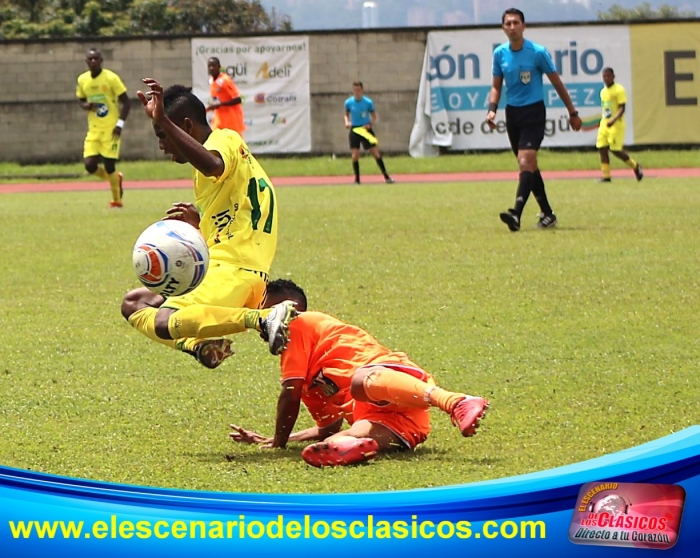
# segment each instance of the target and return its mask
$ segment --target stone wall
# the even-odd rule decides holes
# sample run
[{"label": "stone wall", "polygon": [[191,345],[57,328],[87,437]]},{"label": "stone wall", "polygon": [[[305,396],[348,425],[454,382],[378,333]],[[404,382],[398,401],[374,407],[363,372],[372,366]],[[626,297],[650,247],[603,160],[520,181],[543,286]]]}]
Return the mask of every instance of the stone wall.
[{"label": "stone wall", "polygon": [[[122,159],[156,159],[160,157],[149,122],[142,113],[134,92],[141,87],[141,77],[151,76],[166,84],[192,82],[190,38],[130,38],[98,41],[21,41],[0,43],[0,160],[25,162],[76,161],[82,158],[82,144],[86,129],[86,117],[75,99],[76,77],[86,69],[85,54],[90,47],[97,46],[103,52],[104,67],[116,71],[124,82],[132,99],[132,111],[124,131]],[[375,128],[385,152],[406,152],[415,112],[415,106],[427,31],[368,31],[325,33],[310,33],[312,151],[316,153],[347,153],[347,133],[343,124],[343,102],[350,95],[352,81],[364,81],[366,93],[375,101],[379,122]]]}]

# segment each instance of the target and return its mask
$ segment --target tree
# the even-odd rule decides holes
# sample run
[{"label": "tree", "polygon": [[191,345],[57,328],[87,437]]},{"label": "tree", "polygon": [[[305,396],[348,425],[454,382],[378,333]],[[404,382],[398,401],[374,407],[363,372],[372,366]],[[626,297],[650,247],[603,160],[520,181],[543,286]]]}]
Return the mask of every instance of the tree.
[{"label": "tree", "polygon": [[695,17],[695,12],[681,12],[678,8],[665,4],[654,10],[647,1],[634,8],[628,9],[623,7],[618,4],[613,4],[607,12],[598,12],[598,20],[603,21],[623,21],[646,20],[655,20],[682,19]]},{"label": "tree", "polygon": [[0,0],[0,39],[12,39],[62,37],[91,37],[123,35],[180,34],[213,34],[288,31],[292,29],[289,17],[272,10],[269,14],[262,6],[259,0],[149,0]]}]

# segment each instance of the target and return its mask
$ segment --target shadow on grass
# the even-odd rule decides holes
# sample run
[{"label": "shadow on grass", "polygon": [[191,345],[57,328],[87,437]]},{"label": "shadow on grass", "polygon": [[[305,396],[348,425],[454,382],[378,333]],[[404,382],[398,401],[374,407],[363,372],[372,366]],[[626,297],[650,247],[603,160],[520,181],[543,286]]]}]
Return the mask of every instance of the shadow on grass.
[{"label": "shadow on grass", "polygon": [[[303,462],[301,455],[302,446],[289,448],[285,450],[266,450],[262,449],[242,452],[232,451],[224,454],[211,452],[207,453],[187,453],[183,455],[205,463],[229,463],[242,465],[249,464],[262,464],[275,462],[282,463],[294,463]],[[419,448],[414,451],[402,450],[383,453],[377,456],[376,461],[392,461],[408,463],[416,460],[427,462],[455,462],[455,452],[446,449],[436,448]],[[494,466],[502,464],[504,459],[500,457],[469,456],[459,455],[460,463],[469,463],[475,467]]]},{"label": "shadow on grass", "polygon": [[182,454],[188,457],[192,458],[204,463],[238,463],[242,464],[249,463],[286,462],[292,463],[293,462],[301,461],[301,450],[293,448],[285,450],[256,450],[245,452],[232,451],[224,454],[220,453],[198,453],[194,454],[188,453]]}]

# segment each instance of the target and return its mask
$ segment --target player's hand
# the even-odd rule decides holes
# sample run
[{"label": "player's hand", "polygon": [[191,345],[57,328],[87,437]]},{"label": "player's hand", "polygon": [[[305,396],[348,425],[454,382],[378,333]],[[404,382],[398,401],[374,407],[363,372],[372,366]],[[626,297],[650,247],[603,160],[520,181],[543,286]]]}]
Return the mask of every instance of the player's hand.
[{"label": "player's hand", "polygon": [[574,116],[570,116],[569,120],[571,127],[574,131],[580,131],[582,127],[582,121],[580,117],[581,116],[576,115]]},{"label": "player's hand", "polygon": [[254,444],[263,446],[271,444],[273,440],[270,438],[265,437],[253,431],[247,430],[235,424],[230,424],[230,428],[233,430],[228,436],[234,441],[240,443]]},{"label": "player's hand", "polygon": [[491,130],[495,130],[497,126],[495,122],[496,114],[494,111],[489,111],[487,114],[485,121]]},{"label": "player's hand", "polygon": [[606,125],[609,127],[611,127],[615,124],[615,120],[613,119],[611,119],[606,121]]},{"label": "player's hand", "polygon": [[185,222],[198,229],[200,224],[200,215],[195,205],[191,203],[181,202],[175,202],[171,208],[166,211],[166,216],[162,220],[179,220]]},{"label": "player's hand", "polygon": [[120,138],[122,130],[122,128],[115,126],[112,132],[112,138],[116,140],[116,139]]},{"label": "player's hand", "polygon": [[154,121],[159,123],[165,116],[162,97],[163,93],[163,88],[154,78],[143,78],[142,82],[150,87],[150,91],[145,93],[141,91],[137,91],[137,95],[143,104],[146,115]]}]

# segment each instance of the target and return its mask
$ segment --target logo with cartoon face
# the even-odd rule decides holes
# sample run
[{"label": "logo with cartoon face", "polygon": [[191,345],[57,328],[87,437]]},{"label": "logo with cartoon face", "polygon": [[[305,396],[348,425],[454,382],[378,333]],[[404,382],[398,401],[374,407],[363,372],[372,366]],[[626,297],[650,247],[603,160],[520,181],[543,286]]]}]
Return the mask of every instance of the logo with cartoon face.
[{"label": "logo with cartoon face", "polygon": [[99,103],[97,107],[95,112],[98,117],[103,118],[109,114],[109,110],[106,104]]}]

